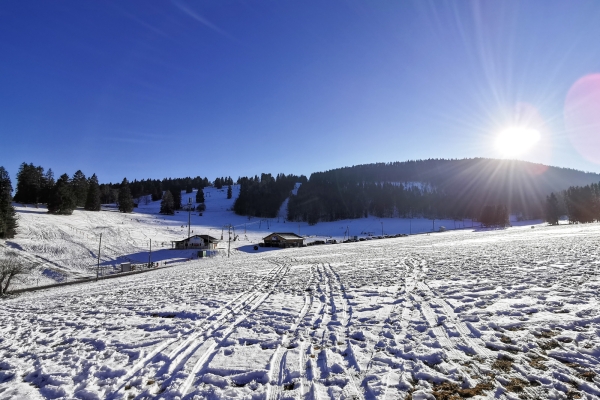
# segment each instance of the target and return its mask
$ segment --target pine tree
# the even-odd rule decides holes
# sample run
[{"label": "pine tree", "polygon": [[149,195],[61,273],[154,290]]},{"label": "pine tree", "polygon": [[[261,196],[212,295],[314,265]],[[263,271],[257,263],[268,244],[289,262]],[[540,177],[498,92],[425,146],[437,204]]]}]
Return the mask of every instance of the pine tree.
[{"label": "pine tree", "polygon": [[180,210],[182,207],[181,202],[182,198],[181,189],[178,187],[176,187],[172,189],[172,195],[174,203],[174,209],[176,210]]},{"label": "pine tree", "polygon": [[0,238],[6,239],[15,237],[17,225],[17,218],[15,210],[11,203],[12,199],[12,186],[9,174],[1,165],[0,168]]},{"label": "pine tree", "polygon": [[204,193],[202,188],[199,188],[196,194],[196,203],[204,203],[205,201]]},{"label": "pine tree", "polygon": [[80,207],[84,207],[87,199],[88,186],[88,182],[85,176],[81,170],[79,170],[72,176],[71,183],[73,187],[73,192],[75,196],[76,200],[76,205]]},{"label": "pine tree", "polygon": [[118,196],[119,208],[119,212],[130,213],[133,211],[134,207],[133,197],[132,197],[128,182],[126,178],[124,178],[121,185]]},{"label": "pine tree", "polygon": [[55,214],[59,214],[70,215],[76,207],[76,199],[72,189],[72,188],[68,174],[63,174],[57,181],[51,192],[48,204],[48,212]]},{"label": "pine tree", "polygon": [[39,200],[42,203],[47,204],[49,200],[51,192],[55,184],[54,174],[51,168],[42,176],[41,194]]},{"label": "pine tree", "polygon": [[227,195],[227,199],[231,199],[232,197],[232,188],[231,183],[229,186],[228,184]]},{"label": "pine tree", "polygon": [[86,200],[85,205],[85,209],[89,211],[100,211],[101,208],[100,191],[98,180],[96,175],[94,174],[88,179],[88,188]]},{"label": "pine tree", "polygon": [[162,214],[166,214],[173,215],[175,210],[174,205],[174,201],[172,193],[171,193],[168,189],[164,194],[161,201],[160,213]]},{"label": "pine tree", "polygon": [[552,225],[558,225],[558,222],[561,215],[559,202],[555,194],[553,192],[547,197],[545,207],[545,217],[546,221]]},{"label": "pine tree", "polygon": [[19,203],[32,204],[38,203],[40,198],[42,181],[43,179],[44,171],[42,167],[35,167],[31,162],[30,164],[22,163],[17,174],[17,186],[14,201]]}]

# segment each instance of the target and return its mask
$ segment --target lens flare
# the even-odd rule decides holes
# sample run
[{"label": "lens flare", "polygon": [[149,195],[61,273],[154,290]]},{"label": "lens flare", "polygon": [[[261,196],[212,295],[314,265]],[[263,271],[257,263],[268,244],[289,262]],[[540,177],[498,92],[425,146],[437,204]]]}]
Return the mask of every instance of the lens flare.
[{"label": "lens flare", "polygon": [[567,95],[565,103],[565,127],[571,142],[578,152],[589,161],[600,164],[600,74],[591,74],[583,77],[576,81],[570,89]]},{"label": "lens flare", "polygon": [[522,127],[510,127],[500,132],[500,133],[497,137],[495,143],[496,148],[502,156],[508,158],[518,156],[523,154],[532,148],[540,140],[541,136],[538,130],[532,128]]}]

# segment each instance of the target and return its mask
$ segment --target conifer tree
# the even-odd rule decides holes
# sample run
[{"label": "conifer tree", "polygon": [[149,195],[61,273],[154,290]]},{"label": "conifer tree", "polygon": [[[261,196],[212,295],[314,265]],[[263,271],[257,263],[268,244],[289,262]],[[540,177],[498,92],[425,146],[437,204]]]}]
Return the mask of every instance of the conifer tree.
[{"label": "conifer tree", "polygon": [[76,199],[72,189],[72,188],[68,174],[62,174],[51,191],[48,203],[48,212],[55,214],[71,215],[76,206]]},{"label": "conifer tree", "polygon": [[173,215],[175,210],[174,205],[174,201],[172,193],[171,193],[168,189],[164,194],[161,201],[160,213],[162,214],[166,214]]},{"label": "conifer tree", "polygon": [[559,202],[555,194],[551,193],[546,199],[545,210],[545,220],[552,225],[558,225],[558,222],[561,215]]},{"label": "conifer tree", "polygon": [[42,167],[37,167],[32,164],[22,163],[17,174],[17,186],[14,201],[21,203],[34,204],[39,202],[41,188],[44,171]]},{"label": "conifer tree", "polygon": [[76,171],[71,180],[71,183],[73,187],[73,192],[75,196],[76,200],[76,205],[80,207],[84,207],[87,199],[88,185],[88,181],[82,171]]},{"label": "conifer tree", "polygon": [[54,174],[51,168],[42,176],[41,194],[40,195],[39,202],[47,204],[49,200],[51,192],[55,184]]},{"label": "conifer tree", "polygon": [[93,174],[88,181],[88,187],[87,196],[85,204],[85,209],[89,211],[100,211],[101,208],[100,189],[98,181],[96,174]]},{"label": "conifer tree", "polygon": [[205,201],[204,193],[202,188],[199,188],[196,194],[196,203],[204,203]]},{"label": "conifer tree", "polygon": [[134,210],[134,204],[132,195],[129,187],[129,183],[125,177],[121,184],[118,197],[119,207],[119,212],[130,213]]},{"label": "conifer tree", "polygon": [[16,213],[12,204],[12,186],[9,174],[1,165],[0,168],[0,238],[4,239],[13,238],[16,233],[17,221]]},{"label": "conifer tree", "polygon": [[227,190],[227,199],[231,199],[232,197],[232,188],[231,184],[229,184]]},{"label": "conifer tree", "polygon": [[181,189],[178,187],[176,187],[172,189],[172,195],[174,203],[174,209],[176,210],[180,210],[182,206],[181,205],[182,197],[181,193]]}]

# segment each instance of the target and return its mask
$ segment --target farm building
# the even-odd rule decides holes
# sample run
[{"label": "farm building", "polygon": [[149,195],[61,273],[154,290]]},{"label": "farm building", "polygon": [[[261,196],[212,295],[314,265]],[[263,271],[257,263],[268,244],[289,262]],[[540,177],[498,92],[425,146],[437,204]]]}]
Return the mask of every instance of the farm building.
[{"label": "farm building", "polygon": [[171,241],[172,245],[172,249],[194,249],[211,250],[215,250],[217,246],[218,240],[212,236],[206,235],[194,235],[185,239],[177,241]]},{"label": "farm building", "polygon": [[293,233],[273,233],[262,239],[265,247],[279,247],[283,248],[294,247],[302,247],[303,245],[304,239],[300,236]]}]

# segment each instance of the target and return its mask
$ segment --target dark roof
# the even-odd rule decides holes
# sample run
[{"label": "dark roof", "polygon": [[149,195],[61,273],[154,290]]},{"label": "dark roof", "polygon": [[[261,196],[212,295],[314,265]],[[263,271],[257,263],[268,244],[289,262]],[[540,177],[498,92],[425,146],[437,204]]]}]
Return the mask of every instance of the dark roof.
[{"label": "dark roof", "polygon": [[284,233],[274,232],[263,238],[263,240],[273,235],[275,235],[279,236],[284,239],[289,240],[300,239],[304,239],[304,238],[294,233],[288,233],[290,232]]},{"label": "dark roof", "polygon": [[218,240],[218,239],[208,235],[193,235],[185,239],[170,241],[173,243],[178,243],[187,241],[192,238],[197,237],[199,237],[210,242],[217,242]]}]

